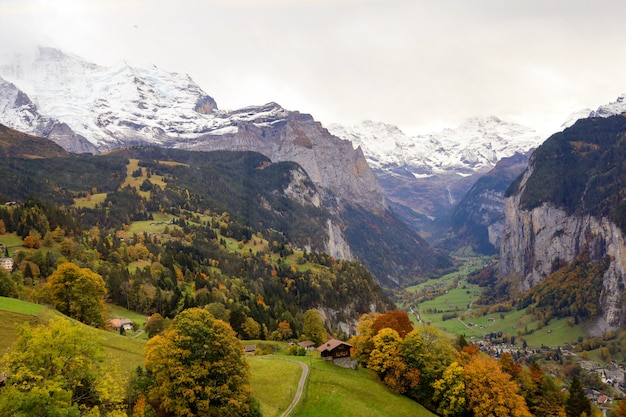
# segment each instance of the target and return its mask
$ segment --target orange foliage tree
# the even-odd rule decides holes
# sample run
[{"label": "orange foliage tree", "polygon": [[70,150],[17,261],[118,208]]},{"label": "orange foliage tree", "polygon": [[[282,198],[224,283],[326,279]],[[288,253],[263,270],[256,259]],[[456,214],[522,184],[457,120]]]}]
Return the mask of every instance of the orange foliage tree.
[{"label": "orange foliage tree", "polygon": [[395,330],[402,339],[413,330],[413,326],[406,312],[399,310],[391,310],[377,317],[374,321],[372,327],[375,333],[378,333],[381,329],[388,328]]},{"label": "orange foliage tree", "polygon": [[472,356],[465,366],[464,372],[467,406],[473,413],[474,417],[532,417],[524,398],[518,394],[518,386],[507,373],[503,372],[495,359],[482,354]]}]

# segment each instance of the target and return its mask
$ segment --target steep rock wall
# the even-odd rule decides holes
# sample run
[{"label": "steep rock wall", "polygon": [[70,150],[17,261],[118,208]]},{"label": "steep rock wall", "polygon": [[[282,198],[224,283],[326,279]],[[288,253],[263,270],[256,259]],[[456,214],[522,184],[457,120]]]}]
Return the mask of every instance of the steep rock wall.
[{"label": "steep rock wall", "polygon": [[597,218],[590,215],[572,216],[548,203],[529,211],[519,210],[519,195],[505,199],[505,221],[500,254],[500,273],[506,276],[515,277],[519,292],[524,292],[545,279],[550,273],[554,263],[560,260],[569,263],[579,254],[583,248],[588,247],[591,261],[598,261],[607,254],[611,257],[611,263],[603,278],[603,287],[600,298],[600,307],[603,317],[609,325],[614,326],[626,323],[626,315],[622,306],[622,296],[626,283],[626,247],[623,234],[616,225],[604,218]]}]

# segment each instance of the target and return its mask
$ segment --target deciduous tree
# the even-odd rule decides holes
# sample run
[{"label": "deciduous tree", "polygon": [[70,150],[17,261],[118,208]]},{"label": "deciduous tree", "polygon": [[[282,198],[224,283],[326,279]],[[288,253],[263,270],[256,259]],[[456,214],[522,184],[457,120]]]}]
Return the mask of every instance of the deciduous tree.
[{"label": "deciduous tree", "polygon": [[86,324],[98,327],[104,326],[105,316],[105,309],[104,298],[106,294],[105,282],[100,275],[86,268],[80,268],[72,262],[65,262],[56,269],[49,278],[48,282],[44,289],[53,305],[61,312]]},{"label": "deciduous tree", "polygon": [[466,407],[465,387],[464,378],[464,371],[462,366],[455,361],[450,364],[444,371],[442,377],[433,383],[434,395],[433,399],[437,406],[437,412],[445,417],[460,415],[465,411]]},{"label": "deciduous tree", "polygon": [[197,308],[182,311],[176,318],[173,327],[152,338],[146,346],[146,367],[153,377],[152,387],[149,392],[149,400],[158,407],[162,415],[175,416],[247,416],[257,411],[251,406],[252,400],[249,384],[249,369],[243,353],[243,346],[229,325],[221,320],[217,320],[206,310]]},{"label": "deciduous tree", "polygon": [[502,371],[496,360],[483,354],[472,356],[470,361],[465,366],[464,375],[468,409],[472,411],[475,417],[532,417],[523,397],[518,394],[518,387],[508,374]]},{"label": "deciduous tree", "polygon": [[406,312],[399,310],[391,310],[379,316],[374,320],[373,327],[374,331],[377,333],[384,328],[390,328],[396,330],[396,331],[402,339],[413,330],[413,326]]},{"label": "deciduous tree", "polygon": [[362,365],[366,366],[369,361],[369,356],[374,347],[373,342],[373,338],[376,334],[372,327],[375,319],[380,313],[372,312],[362,315],[356,328],[356,335],[351,338],[349,342],[353,347],[353,357]]},{"label": "deciduous tree", "polygon": [[50,321],[48,326],[31,327],[26,325],[19,329],[19,336],[10,353],[3,358],[1,365],[8,375],[6,385],[0,392],[0,415],[23,416],[37,415],[56,416],[69,416],[92,415],[88,412],[100,412],[104,415],[113,415],[114,411],[122,409],[124,397],[123,378],[105,363],[100,339],[85,328],[66,319],[57,318]]},{"label": "deciduous tree", "polygon": [[261,331],[261,327],[259,323],[251,317],[247,317],[242,326],[242,332],[244,333],[244,337],[248,339],[259,339]]},{"label": "deciduous tree", "polygon": [[306,311],[304,315],[303,331],[305,336],[312,341],[318,346],[322,344],[325,340],[325,336],[326,332],[324,325],[323,319],[321,313],[316,310],[312,309]]}]

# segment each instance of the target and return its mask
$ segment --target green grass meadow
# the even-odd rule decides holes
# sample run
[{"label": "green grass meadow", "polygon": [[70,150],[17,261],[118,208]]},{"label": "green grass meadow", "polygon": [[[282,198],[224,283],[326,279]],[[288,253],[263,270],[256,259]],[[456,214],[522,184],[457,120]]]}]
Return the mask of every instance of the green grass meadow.
[{"label": "green grass meadow", "polygon": [[259,399],[262,412],[264,417],[271,417],[280,416],[290,404],[296,389],[302,370],[299,364],[291,361],[269,356],[262,356],[260,357],[249,357],[248,360],[251,370],[251,386],[254,396]]},{"label": "green grass meadow", "polygon": [[316,358],[311,358],[310,375],[306,392],[306,396],[296,408],[292,416],[299,417],[336,416],[373,417],[388,416],[434,417],[435,415],[428,411],[424,407],[408,398],[393,392],[383,385],[374,374],[365,369],[354,370],[337,367],[333,363]]},{"label": "green grass meadow", "polygon": [[[369,371],[364,369],[354,370],[341,368],[317,357],[293,357],[281,355],[270,355],[263,357],[248,357],[251,370],[251,385],[254,395],[259,401],[265,417],[280,416],[289,405],[296,391],[302,368],[291,360],[299,360],[309,365],[310,373],[302,400],[291,415],[297,417],[304,416],[339,415],[348,417],[389,416],[421,416],[430,417],[434,415],[415,402],[389,390]],[[0,296],[0,355],[7,353],[18,335],[16,325],[46,323],[53,317],[63,316],[55,310],[35,304]],[[138,365],[144,365],[144,350],[147,340],[128,336],[122,336],[117,333],[88,328],[95,336],[102,338],[106,356],[125,374],[130,374]],[[272,346],[272,350],[284,351],[287,343],[256,341],[259,347],[266,343]],[[122,308],[109,306],[111,311],[134,320],[131,313]]]}]

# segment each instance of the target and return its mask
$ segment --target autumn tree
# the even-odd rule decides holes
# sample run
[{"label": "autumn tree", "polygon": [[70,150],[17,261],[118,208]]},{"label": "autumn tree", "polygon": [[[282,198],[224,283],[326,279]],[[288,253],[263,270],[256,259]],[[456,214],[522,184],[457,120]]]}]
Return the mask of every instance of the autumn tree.
[{"label": "autumn tree", "polygon": [[380,332],[373,337],[373,348],[369,357],[368,367],[376,372],[384,383],[393,390],[399,393],[405,393],[416,387],[419,381],[419,370],[406,364],[403,360],[401,354],[401,338],[395,330],[390,328],[383,328]]},{"label": "autumn tree", "polygon": [[406,312],[399,310],[391,310],[375,318],[372,328],[377,333],[384,328],[390,328],[395,330],[401,338],[404,338],[407,334],[413,330],[413,326]]},{"label": "autumn tree", "polygon": [[437,407],[436,412],[443,416],[448,417],[463,414],[466,408],[465,384],[464,379],[464,368],[456,361],[450,364],[444,371],[441,378],[435,381],[432,386],[434,390],[433,400]]},{"label": "autumn tree", "polygon": [[166,321],[161,314],[157,313],[151,315],[145,327],[146,332],[150,338],[162,332],[166,327]]},{"label": "autumn tree", "polygon": [[626,417],[626,397],[621,400],[615,403],[614,410],[615,411],[616,417]]},{"label": "autumn tree", "polygon": [[252,339],[259,339],[261,332],[261,327],[259,323],[251,317],[247,317],[242,326],[242,330],[244,338],[251,340]]},{"label": "autumn tree", "polygon": [[351,338],[349,342],[353,347],[353,357],[362,365],[367,366],[370,354],[374,347],[373,342],[373,338],[376,334],[373,328],[374,319],[380,314],[375,312],[371,312],[362,315],[356,327],[356,335]]},{"label": "autumn tree", "polygon": [[293,333],[291,326],[289,322],[285,320],[284,320],[279,323],[278,328],[273,334],[274,338],[278,340],[286,340],[290,338],[288,337],[291,337]]},{"label": "autumn tree", "polygon": [[502,371],[496,360],[483,354],[472,356],[470,361],[465,365],[464,372],[465,389],[468,409],[472,411],[474,417],[532,417],[523,397],[518,394],[518,387],[508,374]]},{"label": "autumn tree", "polygon": [[412,368],[418,369],[420,373],[420,379],[419,386],[407,394],[412,398],[423,404],[434,408],[433,400],[434,392],[433,384],[439,379],[441,379],[445,370],[455,360],[455,350],[447,338],[443,336],[439,330],[433,326],[426,325],[420,326],[408,334],[402,342],[401,356],[405,363]]},{"label": "autumn tree", "polygon": [[145,350],[146,367],[152,376],[152,383],[147,398],[161,411],[159,415],[176,416],[243,416],[254,415],[258,410],[254,408],[249,385],[249,368],[243,353],[243,346],[230,326],[222,320],[216,320],[206,309],[193,308],[182,311],[176,318],[173,326],[149,340]]},{"label": "autumn tree", "polygon": [[35,327],[25,325],[18,329],[19,335],[10,353],[4,356],[0,365],[7,372],[8,378],[5,387],[0,390],[0,415],[23,416],[38,415],[57,416],[104,415],[122,415],[124,395],[123,378],[113,369],[108,366],[104,356],[101,340],[85,327],[61,318],[53,318],[47,326],[42,325]]},{"label": "autumn tree", "polygon": [[566,417],[565,406],[565,398],[561,390],[561,384],[556,382],[553,377],[545,373],[534,361],[529,367],[524,367],[519,370],[515,376],[515,380],[521,388],[521,392],[525,399],[529,409],[532,415],[538,417]]},{"label": "autumn tree", "polygon": [[43,289],[44,297],[48,297],[57,310],[66,315],[91,326],[100,327],[104,325],[105,319],[105,309],[104,298],[106,294],[105,282],[101,276],[87,268],[80,268],[72,262],[64,262],[52,273]]},{"label": "autumn tree", "polygon": [[316,344],[316,346],[320,346],[325,340],[325,336],[326,332],[324,325],[323,319],[321,313],[316,310],[312,309],[306,311],[304,315],[303,331],[305,336]]}]

